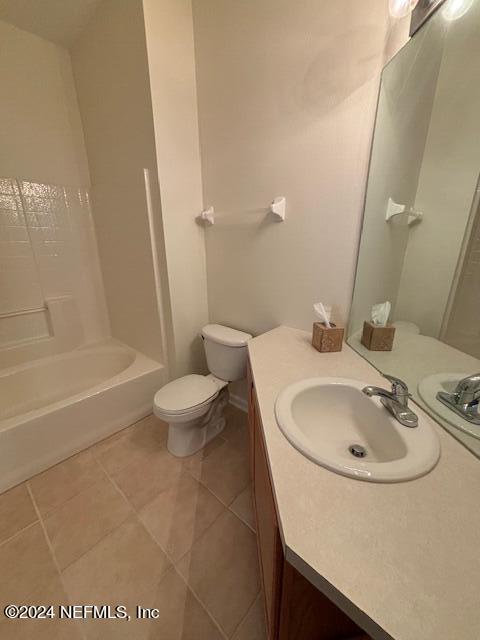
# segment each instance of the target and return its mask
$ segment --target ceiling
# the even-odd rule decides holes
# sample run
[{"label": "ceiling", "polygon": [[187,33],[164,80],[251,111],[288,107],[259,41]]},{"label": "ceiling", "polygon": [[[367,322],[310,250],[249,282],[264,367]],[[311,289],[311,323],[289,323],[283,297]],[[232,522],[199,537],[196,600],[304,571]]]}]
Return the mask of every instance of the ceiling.
[{"label": "ceiling", "polygon": [[62,46],[69,48],[73,43],[90,20],[99,5],[103,0],[0,0],[0,19],[5,21],[21,29],[28,31]]}]

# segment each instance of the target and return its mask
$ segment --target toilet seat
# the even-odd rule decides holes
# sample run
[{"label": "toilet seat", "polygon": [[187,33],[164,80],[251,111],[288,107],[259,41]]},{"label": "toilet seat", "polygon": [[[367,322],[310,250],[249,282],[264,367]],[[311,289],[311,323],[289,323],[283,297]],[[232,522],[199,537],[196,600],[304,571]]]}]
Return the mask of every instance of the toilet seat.
[{"label": "toilet seat", "polygon": [[160,389],[154,396],[154,406],[157,411],[166,417],[171,416],[179,416],[183,414],[187,414],[194,410],[209,404],[219,393],[219,387],[211,377],[193,374],[176,379]]}]

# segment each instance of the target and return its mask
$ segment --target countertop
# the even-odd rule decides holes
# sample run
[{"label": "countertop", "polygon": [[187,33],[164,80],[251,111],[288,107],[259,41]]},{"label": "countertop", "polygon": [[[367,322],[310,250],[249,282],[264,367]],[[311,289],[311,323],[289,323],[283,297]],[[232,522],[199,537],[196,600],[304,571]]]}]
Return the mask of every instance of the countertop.
[{"label": "countertop", "polygon": [[249,352],[266,444],[268,458],[286,559],[341,608],[376,640],[471,640],[480,637],[480,463],[475,457],[418,408],[418,413],[433,423],[441,443],[441,457],[436,467],[424,477],[407,482],[391,484],[370,483],[348,478],[324,469],[310,461],[293,448],[278,428],[274,414],[275,399],[282,388],[303,378],[315,376],[337,376],[357,379],[385,387],[385,381],[374,368],[345,343],[340,353],[318,353],[312,346],[310,333],[284,327],[280,327],[249,341]]},{"label": "countertop", "polygon": [[480,440],[457,428],[433,412],[422,399],[418,391],[418,385],[422,379],[430,375],[444,372],[449,373],[474,373],[480,370],[480,364],[479,360],[433,337],[401,331],[397,330],[392,351],[384,352],[368,350],[361,342],[361,333],[356,333],[347,340],[353,348],[380,370],[394,375],[401,378],[407,383],[416,403],[441,423],[446,430],[480,458]]}]

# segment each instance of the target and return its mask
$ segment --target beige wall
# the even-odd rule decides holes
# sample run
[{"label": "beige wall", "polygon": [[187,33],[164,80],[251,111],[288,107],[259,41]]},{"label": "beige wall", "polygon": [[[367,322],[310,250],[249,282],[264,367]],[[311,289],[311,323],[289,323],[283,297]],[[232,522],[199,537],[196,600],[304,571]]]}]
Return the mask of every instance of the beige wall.
[{"label": "beige wall", "polygon": [[2,98],[0,102],[0,176],[17,177],[39,182],[77,186],[88,186],[89,177],[80,118],[75,92],[69,55],[66,50],[37,36],[0,21],[0,74]]},{"label": "beige wall", "polygon": [[[157,173],[147,63],[142,5],[141,0],[105,0],[72,49],[72,61],[83,123],[92,182],[93,209],[112,332],[113,336],[153,358],[161,361],[164,357],[156,296],[147,214],[143,169],[149,167],[154,177]],[[155,211],[159,227],[161,227],[158,187],[153,179]],[[163,258],[163,249],[160,243],[160,253]]]},{"label": "beige wall", "polygon": [[[206,230],[208,293],[211,320],[259,333],[281,323],[309,330],[312,323],[312,303],[320,299],[333,304],[336,320],[344,322],[348,315],[354,273],[365,182],[380,71],[386,59],[405,39],[405,23],[389,28],[386,2],[379,0],[356,2],[341,0],[329,3],[285,0],[193,0],[204,198],[204,202],[225,215]],[[264,213],[273,196],[286,195],[288,206],[286,223],[275,224]]]},{"label": "beige wall", "polygon": [[195,217],[202,209],[202,184],[198,132],[192,14],[190,0],[144,0],[146,36],[155,133],[155,137],[164,231],[175,355],[174,376],[204,369],[202,342],[198,335],[201,328],[208,320],[206,283],[204,231],[195,223]]},{"label": "beige wall", "polygon": [[359,331],[365,320],[370,318],[372,305],[387,300],[393,304],[392,315],[393,319],[411,319],[409,314],[403,316],[406,310],[396,304],[409,237],[416,227],[408,227],[405,215],[392,218],[387,224],[385,217],[389,197],[408,207],[415,206],[415,199],[436,88],[443,48],[443,27],[431,20],[396,56],[383,72],[372,151],[354,297],[350,319],[350,334]]},{"label": "beige wall", "polygon": [[480,23],[480,2],[476,2],[464,18],[449,24],[428,135],[416,197],[415,206],[425,214],[422,222],[411,229],[400,286],[397,311],[419,325],[423,334],[439,337],[463,242],[479,176],[480,162],[480,148],[477,134],[480,103],[480,88],[476,66],[480,56],[480,41],[478,37],[478,27]]}]

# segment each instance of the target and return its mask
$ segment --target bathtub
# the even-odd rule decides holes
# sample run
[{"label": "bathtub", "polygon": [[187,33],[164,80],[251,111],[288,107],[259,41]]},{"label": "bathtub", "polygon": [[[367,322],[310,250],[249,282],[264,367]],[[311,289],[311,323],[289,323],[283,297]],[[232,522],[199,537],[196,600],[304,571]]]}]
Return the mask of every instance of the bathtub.
[{"label": "bathtub", "polygon": [[151,413],[154,393],[166,382],[164,368],[161,364],[118,342],[110,341],[0,370],[0,492],[28,478]]}]

